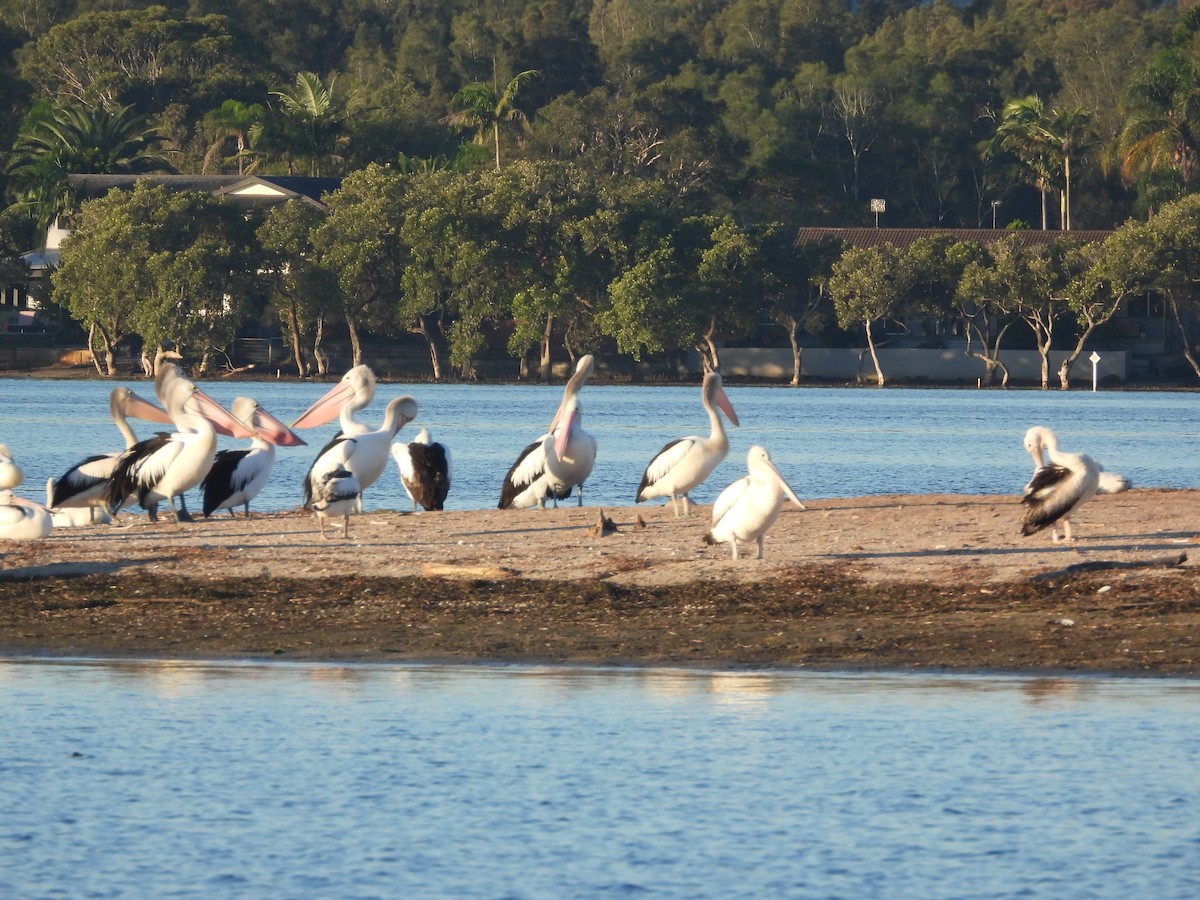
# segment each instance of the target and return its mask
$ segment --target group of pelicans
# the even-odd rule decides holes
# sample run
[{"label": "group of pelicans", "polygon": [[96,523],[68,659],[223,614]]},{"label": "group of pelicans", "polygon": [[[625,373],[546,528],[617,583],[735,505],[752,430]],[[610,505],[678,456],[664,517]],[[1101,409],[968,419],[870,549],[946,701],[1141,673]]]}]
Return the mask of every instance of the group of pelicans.
[{"label": "group of pelicans", "polygon": [[[288,427],[250,398],[237,397],[228,411],[187,379],[168,353],[161,353],[155,364],[156,405],[123,386],[111,391],[112,419],[126,440],[124,449],[89,457],[48,482],[46,507],[13,494],[24,476],[5,446],[0,445],[0,539],[24,541],[47,537],[52,527],[108,521],[123,509],[139,504],[155,521],[159,505],[165,503],[175,521],[190,521],[183,493],[201,488],[204,516],[241,506],[249,516],[249,504],[266,483],[274,466],[276,447],[296,447],[306,443],[294,432],[339,420],[339,432],[315,457],[303,484],[304,507],[315,515],[325,537],[325,518],[342,517],[343,536],[349,537],[349,515],[361,510],[363,492],[377,481],[393,459],[414,509],[442,510],[451,483],[451,454],[423,428],[412,443],[395,440],[401,429],[418,416],[418,403],[409,395],[388,402],[382,425],[373,428],[356,417],[374,398],[375,379],[369,367],[357,365]],[[595,369],[592,355],[579,359],[547,432],[527,445],[507,472],[501,489],[499,509],[541,507],[577,494],[579,506],[596,458],[597,440],[583,429],[579,392]],[[1066,541],[1072,539],[1070,515],[1096,494],[1128,489],[1129,479],[1109,473],[1087,455],[1061,451],[1051,430],[1035,425],[1024,438],[1036,470],[1023,495],[1022,534],[1030,535],[1050,526],[1056,542],[1061,521]],[[708,478],[730,450],[722,418],[740,424],[717,372],[708,372],[703,381],[700,400],[709,420],[708,436],[688,436],[666,444],[647,465],[634,500],[670,498],[676,517],[690,515],[689,493]],[[788,500],[805,508],[760,445],[747,452],[747,474],[726,487],[714,502],[707,544],[728,543],[736,560],[739,543],[755,542],[761,560],[764,536]],[[129,417],[174,426],[140,442],[128,424]],[[249,447],[217,451],[217,435],[250,440]]]}]

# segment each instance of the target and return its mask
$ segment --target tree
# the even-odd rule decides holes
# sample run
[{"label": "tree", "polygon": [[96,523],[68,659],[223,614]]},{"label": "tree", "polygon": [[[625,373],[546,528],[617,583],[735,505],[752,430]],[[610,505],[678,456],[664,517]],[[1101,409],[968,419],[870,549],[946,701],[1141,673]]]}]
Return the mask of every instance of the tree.
[{"label": "tree", "polygon": [[886,380],[879,361],[873,330],[877,322],[900,315],[903,302],[910,288],[900,254],[892,244],[885,244],[878,247],[855,247],[847,250],[833,266],[829,282],[829,291],[840,327],[848,329],[857,325],[863,327],[878,386],[884,386]]},{"label": "tree", "polygon": [[394,323],[392,311],[397,307],[402,273],[407,260],[407,252],[400,239],[404,208],[402,201],[406,177],[375,164],[347,177],[339,190],[329,197],[329,215],[313,234],[313,241],[321,262],[337,278],[342,313],[351,341],[353,365],[361,365],[363,358],[361,331],[364,327],[385,330]]},{"label": "tree", "polygon": [[981,384],[989,385],[993,384],[998,371],[1001,376],[1001,387],[1008,387],[1009,372],[1000,355],[1002,343],[1011,326],[1019,319],[1012,313],[1018,299],[1013,295],[1014,285],[1008,280],[1012,273],[1005,264],[1014,251],[1011,245],[1001,245],[997,252],[985,251],[965,266],[956,288],[954,302],[957,313],[964,324],[967,340],[966,353],[984,363],[985,371]]},{"label": "tree", "polygon": [[20,204],[29,209],[43,230],[69,206],[68,175],[75,173],[104,174],[136,174],[173,171],[162,147],[163,139],[160,129],[148,125],[144,117],[135,115],[128,106],[109,111],[95,107],[50,105],[34,108],[19,135],[7,168],[13,190]]},{"label": "tree", "polygon": [[1179,47],[1158,52],[1144,67],[1137,70],[1126,89],[1123,105],[1125,123],[1118,142],[1122,174],[1129,180],[1146,179],[1165,170],[1173,172],[1177,177],[1177,192],[1191,190],[1200,160],[1200,74],[1191,54]]},{"label": "tree", "polygon": [[[1113,241],[1113,260],[1118,263],[1122,257],[1131,260],[1144,260],[1148,265],[1148,271],[1143,271],[1140,285],[1134,277],[1129,282],[1133,290],[1157,290],[1163,293],[1182,338],[1183,355],[1195,373],[1200,377],[1200,361],[1196,358],[1190,326],[1200,297],[1197,292],[1200,281],[1200,195],[1193,194],[1165,205],[1146,228],[1131,223],[1112,235],[1106,245]],[[1135,241],[1141,246],[1125,249],[1120,245],[1128,240]]]},{"label": "tree", "polygon": [[845,249],[840,241],[832,240],[795,247],[790,230],[776,225],[766,229],[760,242],[769,279],[765,298],[768,303],[768,315],[787,332],[793,356],[793,368],[790,386],[799,386],[802,373],[802,350],[798,336],[801,330],[815,332],[824,324],[825,314],[822,308],[828,302],[828,281],[832,265]]},{"label": "tree", "polygon": [[335,169],[342,163],[340,151],[348,133],[348,117],[344,103],[335,97],[336,78],[331,78],[327,86],[314,72],[297,73],[294,88],[273,90],[269,94],[279,100],[281,119],[273,123],[264,123],[251,129],[250,138],[290,160],[295,156],[307,161],[310,176],[320,176],[323,162],[331,162]]},{"label": "tree", "polygon": [[134,333],[150,344],[172,339],[177,345],[194,347],[206,355],[226,349],[247,316],[254,292],[252,259],[253,237],[246,219],[235,207],[205,193],[174,192],[142,182],[129,192],[115,190],[82,206],[75,231],[63,246],[61,266],[51,277],[55,298],[99,340],[108,376],[116,375],[115,361],[117,345]]},{"label": "tree", "polygon": [[[303,345],[303,338],[327,316],[330,298],[338,297],[336,279],[320,263],[313,244],[313,234],[324,219],[324,214],[314,206],[297,201],[290,201],[273,208],[256,233],[265,255],[261,267],[269,286],[271,304],[290,343],[297,375],[306,377],[310,371]],[[320,351],[320,334],[314,336],[313,356],[319,374],[325,374],[324,357]]]},{"label": "tree", "polygon": [[236,150],[232,158],[236,160],[238,175],[254,168],[254,163],[247,167],[246,162],[250,147],[250,136],[259,130],[266,115],[266,108],[259,104],[246,104],[236,100],[230,99],[224,101],[221,106],[205,114],[200,127],[207,132],[210,142],[202,164],[202,171],[207,171],[219,157],[223,163],[230,159],[224,152],[230,140],[234,141]]},{"label": "tree", "polygon": [[461,129],[475,131],[475,143],[483,145],[489,132],[494,144],[496,171],[501,169],[500,140],[500,127],[502,123],[513,123],[522,128],[527,124],[526,116],[516,105],[517,96],[525,85],[539,74],[536,70],[528,70],[515,75],[500,93],[480,81],[466,85],[455,94],[450,103],[451,113],[444,119],[448,124]]}]

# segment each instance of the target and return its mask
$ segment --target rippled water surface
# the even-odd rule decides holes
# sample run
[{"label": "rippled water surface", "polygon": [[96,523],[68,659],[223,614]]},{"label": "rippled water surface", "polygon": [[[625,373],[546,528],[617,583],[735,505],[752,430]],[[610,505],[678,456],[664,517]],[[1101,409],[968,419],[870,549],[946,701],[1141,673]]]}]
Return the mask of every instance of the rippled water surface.
[{"label": "rippled water surface", "polygon": [[[894,493],[1015,493],[1027,482],[1032,465],[1020,442],[1031,424],[1047,424],[1058,432],[1064,449],[1088,452],[1108,468],[1129,475],[1137,486],[1200,487],[1200,396],[1191,393],[1012,391],[747,387],[727,386],[743,427],[730,429],[731,454],[709,481],[692,495],[697,502],[710,502],[721,488],[745,473],[745,453],[752,444],[764,444],[799,495],[812,498]],[[424,425],[451,450],[455,469],[448,509],[493,508],[506,472],[523,447],[546,431],[561,396],[562,386],[382,384],[361,420],[380,424],[386,400],[406,392],[416,397],[422,407],[417,420],[400,433],[402,438]],[[0,378],[0,442],[8,445],[26,471],[25,494],[38,495],[46,481],[89,454],[119,449],[122,442],[107,413],[111,383]],[[697,387],[586,385],[581,394],[586,428],[599,439],[598,461],[585,490],[585,502],[599,505],[631,504],[647,461],[670,439],[708,431]],[[253,507],[266,511],[298,506],[303,476],[316,452],[337,430],[331,425],[303,433],[311,446],[281,451],[274,476]],[[289,423],[329,385],[267,382],[241,383],[211,382],[202,386],[227,407],[238,394],[248,394]],[[407,509],[409,505],[393,468],[367,494],[367,507]],[[154,395],[148,382],[126,381],[145,396]],[[138,435],[148,436],[156,426],[134,422]],[[222,438],[223,448],[242,445]]]},{"label": "rippled water surface", "polygon": [[5,723],[0,730],[0,895],[7,897],[895,897],[1195,898],[1200,895],[1200,681],[724,673],[517,668],[0,661]]}]

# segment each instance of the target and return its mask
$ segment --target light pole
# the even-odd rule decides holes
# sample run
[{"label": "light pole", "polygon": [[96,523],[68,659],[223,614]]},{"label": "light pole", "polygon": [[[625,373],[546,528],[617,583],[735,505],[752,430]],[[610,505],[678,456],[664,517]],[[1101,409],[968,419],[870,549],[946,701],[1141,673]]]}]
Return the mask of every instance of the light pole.
[{"label": "light pole", "polygon": [[886,211],[886,200],[878,198],[874,198],[870,200],[870,211],[874,213],[875,217],[875,227],[879,228],[879,215]]},{"label": "light pole", "polygon": [[991,205],[993,221],[993,229],[997,229],[997,211],[1002,202],[1001,200],[992,200]]}]

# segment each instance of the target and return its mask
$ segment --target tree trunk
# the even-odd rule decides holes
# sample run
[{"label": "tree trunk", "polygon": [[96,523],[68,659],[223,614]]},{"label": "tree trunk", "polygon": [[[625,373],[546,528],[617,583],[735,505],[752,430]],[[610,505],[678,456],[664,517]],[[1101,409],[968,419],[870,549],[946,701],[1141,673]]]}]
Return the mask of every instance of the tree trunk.
[{"label": "tree trunk", "polygon": [[1200,377],[1200,366],[1193,352],[1189,332],[1183,321],[1178,302],[1174,294],[1168,294],[1168,300],[1173,316],[1181,335],[1183,344],[1183,355],[1198,377]]},{"label": "tree trunk", "polygon": [[1048,335],[1044,343],[1039,337],[1037,340],[1037,345],[1041,360],[1041,389],[1047,390],[1049,385],[1049,363],[1048,358],[1051,347],[1050,346],[1051,342]]},{"label": "tree trunk", "polygon": [[1081,354],[1090,335],[1094,330],[1097,324],[1091,323],[1079,337],[1073,351],[1064,359],[1059,368],[1058,372],[1061,390],[1069,390],[1069,374],[1072,367]]},{"label": "tree trunk", "polygon": [[552,362],[551,351],[551,339],[554,319],[553,315],[547,315],[540,351],[539,370],[543,383],[549,383],[551,376],[551,366]]},{"label": "tree trunk", "polygon": [[108,378],[117,376],[115,356],[115,342],[109,335],[103,326],[98,322],[94,324],[99,335],[105,359],[105,367]]},{"label": "tree trunk", "polygon": [[800,382],[802,371],[802,348],[799,346],[795,330],[789,330],[789,337],[793,355],[793,369],[792,378],[790,382],[790,386],[798,386]]},{"label": "tree trunk", "polygon": [[307,368],[301,344],[299,316],[296,302],[289,296],[287,308],[287,326],[290,333],[291,345],[298,376],[302,378],[307,375]]},{"label": "tree trunk", "polygon": [[878,386],[885,386],[885,377],[882,371],[872,333],[871,326],[872,322],[868,319],[865,323],[865,332],[869,350],[875,370],[877,382]]},{"label": "tree trunk", "polygon": [[96,328],[96,323],[94,322],[89,326],[88,341],[88,348],[92,356],[93,364],[96,370],[102,377],[105,373],[101,366],[98,354],[96,353],[94,340]]},{"label": "tree trunk", "polygon": [[318,375],[324,376],[328,374],[329,366],[328,358],[324,351],[323,344],[325,319],[324,314],[317,316],[313,348],[313,355],[316,363]]},{"label": "tree trunk", "polygon": [[355,367],[362,364],[363,358],[362,351],[361,340],[357,326],[352,316],[347,316],[346,319],[347,328],[352,350],[352,366]]}]

